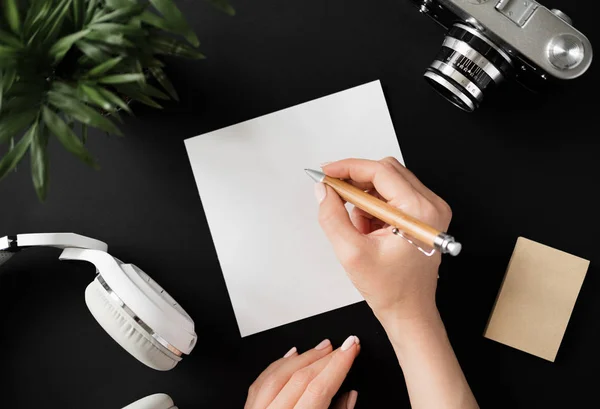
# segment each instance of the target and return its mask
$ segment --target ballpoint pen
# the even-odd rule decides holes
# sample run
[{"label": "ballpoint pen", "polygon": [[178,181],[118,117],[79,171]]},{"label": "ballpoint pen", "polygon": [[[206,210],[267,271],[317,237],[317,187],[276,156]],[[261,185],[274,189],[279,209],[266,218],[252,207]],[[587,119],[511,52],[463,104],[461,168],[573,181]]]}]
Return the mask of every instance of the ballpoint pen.
[{"label": "ballpoint pen", "polygon": [[[322,172],[310,169],[305,169],[306,173],[316,182],[321,182],[329,186],[337,192],[343,199],[375,217],[393,227],[393,232],[402,237],[417,247],[420,251],[429,256],[437,250],[443,254],[458,255],[463,246],[451,236],[434,228],[354,186],[340,179],[329,177]],[[413,238],[435,250],[426,251],[413,242]]]}]

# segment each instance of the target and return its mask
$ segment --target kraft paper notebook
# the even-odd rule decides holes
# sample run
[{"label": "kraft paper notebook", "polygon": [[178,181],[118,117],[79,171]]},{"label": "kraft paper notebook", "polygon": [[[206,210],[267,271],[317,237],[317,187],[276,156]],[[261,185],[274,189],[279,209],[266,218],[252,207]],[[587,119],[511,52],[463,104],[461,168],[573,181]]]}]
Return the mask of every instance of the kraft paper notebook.
[{"label": "kraft paper notebook", "polygon": [[488,338],[553,362],[556,357],[589,265],[589,261],[519,236],[501,288],[484,335]]},{"label": "kraft paper notebook", "polygon": [[319,168],[320,163],[351,157],[375,159],[391,156],[403,160],[380,83],[376,81],[186,140],[187,151],[241,335],[246,336],[361,301],[362,297],[355,289],[336,259],[330,245],[318,224],[318,206],[313,194],[314,184],[304,172],[305,168]]}]

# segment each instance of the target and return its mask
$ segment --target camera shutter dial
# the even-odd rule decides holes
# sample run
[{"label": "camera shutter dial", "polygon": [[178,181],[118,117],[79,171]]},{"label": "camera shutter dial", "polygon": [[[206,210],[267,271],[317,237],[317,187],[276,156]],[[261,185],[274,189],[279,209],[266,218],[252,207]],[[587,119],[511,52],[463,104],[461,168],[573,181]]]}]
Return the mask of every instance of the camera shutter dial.
[{"label": "camera shutter dial", "polygon": [[584,55],[584,47],[581,41],[577,37],[567,34],[562,34],[553,38],[548,45],[547,52],[549,61],[557,68],[563,70],[571,69],[576,67],[583,61]]}]

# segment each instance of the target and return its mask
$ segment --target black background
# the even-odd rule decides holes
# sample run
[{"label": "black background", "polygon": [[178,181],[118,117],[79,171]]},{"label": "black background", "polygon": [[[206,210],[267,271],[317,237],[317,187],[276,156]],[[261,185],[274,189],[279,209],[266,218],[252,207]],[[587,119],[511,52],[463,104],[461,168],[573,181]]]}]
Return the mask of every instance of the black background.
[{"label": "black background", "polygon": [[[150,393],[168,392],[180,408],[242,408],[247,388],[263,368],[295,345],[304,351],[328,336],[338,346],[350,333],[360,336],[364,348],[344,387],[359,390],[358,408],[410,407],[403,377],[384,332],[364,302],[241,340],[183,143],[187,138],[378,79],[382,82],[406,165],[453,207],[454,217],[450,232],[463,242],[464,250],[460,257],[443,259],[437,302],[461,365],[482,408],[598,407],[600,308],[598,268],[598,159],[600,155],[597,94],[600,82],[598,61],[583,77],[539,96],[507,83],[474,114],[462,113],[434,93],[421,77],[439,48],[445,32],[404,0],[361,1],[357,0],[252,1],[235,0],[236,18],[220,14],[201,1],[178,2],[200,37],[207,61],[170,61],[168,71],[180,93],[181,103],[168,104],[162,112],[136,105],[136,117],[125,120],[125,139],[92,132],[88,146],[103,168],[94,172],[65,152],[55,140],[51,145],[51,182],[48,202],[40,205],[35,196],[26,161],[0,184],[0,235],[33,232],[71,231],[104,240],[115,257],[139,265],[173,295],[195,320],[199,341],[196,349],[172,371],[163,373],[148,369],[126,353],[95,322],[84,303],[83,291],[93,277],[92,265],[57,261],[57,249],[32,250],[6,264],[0,276],[0,336],[3,407],[119,408]],[[519,234],[592,261],[555,364],[485,339],[482,334],[515,242]],[[564,10],[597,48],[600,43],[596,0],[551,0],[543,4]]]}]

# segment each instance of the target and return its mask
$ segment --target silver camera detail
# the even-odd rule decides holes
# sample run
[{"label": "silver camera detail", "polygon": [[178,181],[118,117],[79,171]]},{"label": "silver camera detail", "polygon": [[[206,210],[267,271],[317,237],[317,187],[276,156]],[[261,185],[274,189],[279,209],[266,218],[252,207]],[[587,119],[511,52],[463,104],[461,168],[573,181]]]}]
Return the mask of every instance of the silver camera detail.
[{"label": "silver camera detail", "polygon": [[532,0],[411,0],[418,8],[421,13],[428,15],[448,31],[438,54],[423,76],[437,92],[458,107],[472,113],[481,103],[485,94],[508,78],[513,78],[526,87],[534,90],[538,84],[554,80],[567,80],[577,78],[586,72],[592,61],[592,46],[586,36],[573,27],[571,19],[560,10],[551,10]]}]

